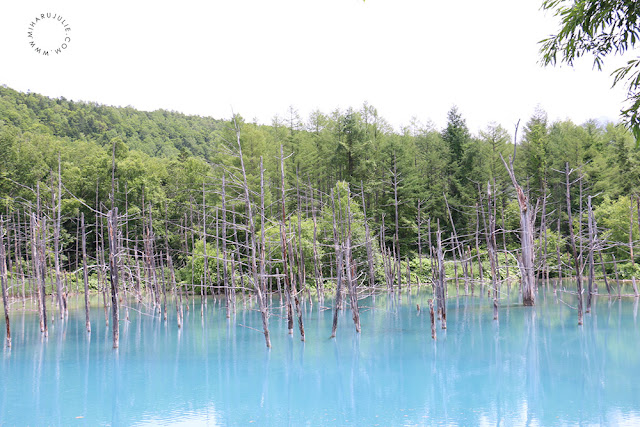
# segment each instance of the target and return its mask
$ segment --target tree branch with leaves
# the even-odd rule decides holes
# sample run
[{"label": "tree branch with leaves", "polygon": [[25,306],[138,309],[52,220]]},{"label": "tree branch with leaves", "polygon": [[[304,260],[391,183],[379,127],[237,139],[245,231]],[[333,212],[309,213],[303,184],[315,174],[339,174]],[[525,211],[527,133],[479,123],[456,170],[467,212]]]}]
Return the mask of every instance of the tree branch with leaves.
[{"label": "tree branch with leaves", "polygon": [[[601,70],[606,56],[613,54],[621,55],[636,48],[636,43],[640,41],[640,3],[636,0],[545,0],[542,4],[542,10],[555,12],[555,16],[560,17],[560,28],[558,32],[541,41],[542,64],[546,66],[564,62],[572,67],[575,60],[587,54],[592,54],[594,59],[594,68]],[[640,145],[640,57],[628,61],[626,65],[615,70],[612,74],[614,86],[622,82],[626,83],[627,91],[626,105],[620,110],[623,120],[633,133],[636,140],[636,146]]]}]

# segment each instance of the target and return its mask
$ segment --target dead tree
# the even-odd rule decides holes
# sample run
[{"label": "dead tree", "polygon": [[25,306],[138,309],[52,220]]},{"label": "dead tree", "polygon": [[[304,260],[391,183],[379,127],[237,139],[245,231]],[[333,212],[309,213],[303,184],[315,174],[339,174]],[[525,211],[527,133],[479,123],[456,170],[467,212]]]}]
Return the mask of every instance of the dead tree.
[{"label": "dead tree", "polygon": [[[481,201],[480,204],[476,204],[476,222],[475,239],[475,243],[477,259],[481,289],[482,289],[484,280],[483,267],[481,257],[479,242],[480,231],[479,224],[480,226],[479,211],[480,211],[479,206],[482,207]],[[473,294],[473,284],[472,286],[472,296]],[[481,194],[479,190],[479,195]]]},{"label": "dead tree", "polygon": [[[288,328],[289,334],[293,334],[293,310],[291,298],[291,284],[289,280],[288,251],[287,235],[285,223],[286,223],[286,204],[284,161],[283,148],[281,144],[280,148],[281,178],[281,205],[282,215],[280,225],[281,242],[283,270],[285,293],[288,297],[287,304]],[[300,329],[302,340],[304,340],[304,330],[302,326]]]},{"label": "dead tree", "polygon": [[583,311],[582,288],[582,261],[577,252],[575,235],[573,228],[573,219],[571,206],[570,183],[570,174],[574,171],[569,169],[569,163],[565,162],[565,169],[566,198],[569,226],[569,231],[571,247],[573,257],[577,283],[578,313],[578,325],[583,325]]},{"label": "dead tree", "polygon": [[440,316],[442,329],[447,329],[446,314],[446,298],[447,286],[445,272],[445,268],[444,255],[442,245],[442,233],[440,229],[440,225],[438,220],[437,240],[438,276],[438,297],[437,301],[438,305],[438,312]]},{"label": "dead tree", "polygon": [[222,251],[223,261],[222,265],[223,271],[223,279],[225,298],[226,318],[230,319],[230,295],[228,273],[227,250],[227,218],[226,195],[226,177],[223,171],[222,180],[222,195],[221,199],[222,203]]},{"label": "dead tree", "polygon": [[[493,213],[491,184],[488,184],[488,201],[487,199],[488,208],[489,222],[488,233],[485,233],[486,237],[489,256],[492,280],[492,285],[494,293],[493,299],[494,305],[494,320],[498,320],[498,288],[497,265],[497,249],[495,233],[495,217]],[[484,219],[484,212],[483,217]]]},{"label": "dead tree", "polygon": [[517,143],[516,145],[517,129],[517,125],[514,137],[514,151],[513,155],[509,157],[509,165],[504,159],[501,153],[500,157],[504,165],[507,170],[517,194],[520,213],[521,256],[520,268],[522,280],[522,291],[523,305],[532,307],[535,303],[535,282],[534,271],[535,261],[534,238],[534,230],[533,225],[535,212],[530,203],[528,198],[518,183],[516,179],[513,163],[515,158]]},{"label": "dead tree", "polygon": [[203,308],[206,304],[205,291],[208,287],[208,267],[207,244],[207,227],[206,202],[205,183],[203,179],[202,192],[202,202],[203,200],[202,213],[203,216],[202,221],[202,229],[203,251],[203,273],[202,286],[200,291],[201,297],[201,315],[203,315]]},{"label": "dead tree", "polygon": [[[422,273],[422,229],[423,221],[421,215],[421,201],[419,198],[417,206],[417,221],[418,243],[418,255],[419,269]],[[417,280],[418,289],[420,289],[420,273]],[[366,222],[366,215],[365,220]],[[468,292],[468,290],[465,291]],[[364,193],[364,188],[363,191]]]},{"label": "dead tree", "polygon": [[[66,311],[66,302],[62,290],[60,258],[60,242],[61,220],[61,190],[62,186],[61,179],[61,168],[60,155],[58,152],[58,181],[57,202],[57,206],[54,224],[54,257],[55,273],[56,289],[61,319],[63,318]],[[55,192],[52,191],[54,201],[56,199]],[[51,207],[55,210],[55,202]]]},{"label": "dead tree", "polygon": [[[365,201],[364,194],[364,187],[361,181],[362,199],[362,204],[364,220],[365,230],[365,236],[367,255],[368,266],[369,276],[369,284],[372,290],[375,288],[375,270],[371,240],[370,231],[367,218]],[[420,244],[419,246],[419,252],[420,250]]]},{"label": "dead tree", "polygon": [[312,204],[311,209],[312,217],[314,228],[313,241],[314,267],[316,286],[318,294],[319,302],[322,305],[324,302],[324,281],[322,275],[322,267],[321,262],[318,251],[317,244],[317,221],[315,209],[313,205],[313,189],[312,191]]},{"label": "dead tree", "polygon": [[40,221],[40,210],[38,207],[38,214],[32,214],[31,229],[32,227],[32,247],[34,270],[34,274],[36,278],[36,284],[38,300],[38,305],[40,317],[40,328],[45,337],[48,336],[45,281],[46,276],[45,267],[45,255],[44,227],[47,225],[45,220]]},{"label": "dead tree", "polygon": [[334,311],[331,338],[335,338],[336,334],[339,310],[341,305],[342,293],[342,282],[343,260],[343,252],[339,240],[336,222],[335,198],[333,188],[331,191],[333,218],[333,233],[337,267],[335,307]]},{"label": "dead tree", "polygon": [[[248,232],[250,236],[251,242],[250,246],[251,252],[250,262],[251,276],[257,294],[259,306],[262,318],[264,336],[267,348],[271,347],[268,325],[268,317],[269,315],[266,304],[266,297],[264,294],[264,290],[261,284],[263,279],[258,280],[258,275],[256,259],[256,251],[255,226],[251,204],[249,189],[243,157],[240,136],[240,129],[234,115],[234,125],[238,150],[238,154],[243,180],[244,198],[249,228]],[[264,181],[262,169],[262,160],[260,167],[261,171],[261,196],[263,201],[263,189]],[[304,340],[304,331],[302,325],[302,320],[300,320],[302,340]]]},{"label": "dead tree", "polygon": [[263,302],[261,306],[261,310],[263,321],[263,331],[264,329],[266,344],[269,349],[271,346],[268,325],[268,318],[267,283],[266,273],[265,232],[266,221],[265,216],[265,204],[264,175],[263,160],[261,156],[260,163],[261,189],[261,204],[260,209],[262,230],[260,244],[259,271],[259,287],[261,291]]},{"label": "dead tree", "polygon": [[6,328],[6,346],[11,349],[11,333],[9,313],[8,302],[7,287],[8,279],[6,258],[7,257],[4,240],[5,234],[4,226],[2,224],[4,218],[0,217],[0,280],[4,311]]},{"label": "dead tree", "polygon": [[588,223],[589,243],[588,250],[589,248],[588,257],[589,269],[588,282],[588,286],[587,303],[586,312],[588,313],[591,311],[591,307],[593,291],[594,277],[595,273],[594,264],[595,236],[594,227],[593,212],[591,202],[592,197],[588,196],[587,200],[588,214]]},{"label": "dead tree", "polygon": [[[301,226],[302,220],[302,214],[301,199],[299,183],[299,173],[296,168],[296,183],[297,205],[298,211],[297,220],[297,235],[298,249],[297,253],[298,259],[298,281],[301,293],[306,289],[306,280],[305,261],[303,249],[302,238],[302,230]],[[310,305],[311,303],[311,299],[309,294]]]},{"label": "dead tree", "polygon": [[360,317],[359,313],[356,278],[355,264],[352,259],[351,225],[350,196],[348,193],[347,210],[347,235],[345,253],[346,257],[345,260],[345,266],[348,285],[353,319],[357,333],[361,333]]},{"label": "dead tree", "polygon": [[109,253],[112,308],[112,325],[113,347],[114,349],[119,347],[119,314],[118,287],[119,283],[118,262],[118,243],[117,233],[118,221],[117,206],[108,212],[108,228],[110,249]]},{"label": "dead tree", "polygon": [[398,196],[399,174],[397,170],[397,163],[396,154],[394,150],[393,157],[393,171],[392,176],[393,180],[392,183],[394,194],[395,222],[394,247],[394,256],[397,268],[397,272],[398,288],[401,293],[402,290],[402,280],[400,251],[399,238],[399,211],[398,209],[399,205]]},{"label": "dead tree", "polygon": [[430,315],[431,329],[431,333],[432,339],[436,340],[436,334],[437,334],[436,330],[436,326],[434,310],[433,299],[429,299],[429,309]]},{"label": "dead tree", "polygon": [[83,270],[84,295],[85,309],[85,324],[87,332],[91,333],[90,312],[89,298],[88,277],[87,257],[86,246],[86,231],[85,226],[84,213],[81,213],[81,222],[82,244]]},{"label": "dead tree", "polygon": [[[631,195],[630,198],[630,204],[629,219],[630,217],[629,226],[629,243],[630,259],[632,267],[635,267],[634,253],[633,236],[633,195]],[[639,220],[640,222],[640,217]]]},{"label": "dead tree", "polygon": [[503,251],[505,255],[505,272],[507,283],[507,288],[509,292],[510,286],[509,263],[509,259],[507,255],[506,234],[506,230],[504,214],[504,209],[501,204],[501,217],[502,231],[502,235]]}]

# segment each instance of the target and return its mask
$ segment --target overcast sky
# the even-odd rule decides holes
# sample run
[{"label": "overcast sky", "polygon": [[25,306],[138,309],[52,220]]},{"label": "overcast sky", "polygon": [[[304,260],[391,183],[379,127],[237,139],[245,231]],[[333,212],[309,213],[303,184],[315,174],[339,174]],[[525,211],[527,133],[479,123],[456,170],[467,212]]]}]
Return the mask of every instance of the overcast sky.
[{"label": "overcast sky", "polygon": [[[137,0],[85,1],[27,1],[0,2],[0,83],[21,91],[28,90],[50,96],[148,110],[163,109],[227,119],[233,109],[247,119],[269,124],[275,114],[284,115],[291,104],[305,117],[316,108],[328,114],[336,108],[361,107],[365,100],[396,128],[408,124],[413,116],[424,123],[431,121],[439,129],[446,124],[446,113],[455,103],[474,134],[495,120],[511,132],[518,119],[527,122],[538,104],[548,112],[550,120],[570,119],[579,124],[591,118],[616,120],[624,95],[623,87],[612,90],[610,73],[622,60],[613,58],[606,72],[593,71],[588,58],[575,68],[542,68],[539,64],[538,41],[555,30],[556,18],[539,10],[541,0],[366,0],[247,0],[157,1]],[[28,37],[29,27],[37,15],[48,12],[63,17],[69,32],[52,18],[35,23],[35,35],[43,49],[59,47],[69,37],[65,50],[46,56],[36,53]]]}]

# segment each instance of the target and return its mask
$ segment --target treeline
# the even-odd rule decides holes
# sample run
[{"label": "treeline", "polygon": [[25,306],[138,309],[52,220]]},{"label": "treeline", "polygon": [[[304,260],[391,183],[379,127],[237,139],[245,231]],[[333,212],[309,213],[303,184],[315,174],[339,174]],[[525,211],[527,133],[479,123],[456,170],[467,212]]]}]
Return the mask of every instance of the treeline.
[{"label": "treeline", "polygon": [[108,293],[115,307],[119,289],[140,299],[148,292],[155,307],[166,306],[166,291],[192,296],[224,293],[228,312],[235,306],[236,291],[256,293],[265,323],[270,313],[265,295],[277,291],[287,303],[291,332],[299,295],[315,291],[321,299],[327,287],[337,290],[336,313],[343,293],[349,295],[357,329],[357,295],[380,286],[391,290],[414,284],[431,283],[441,323],[446,327],[446,296],[453,284],[456,292],[473,293],[476,286],[492,285],[495,318],[503,284],[520,275],[525,305],[535,303],[531,288],[540,279],[589,276],[588,294],[597,293],[596,274],[605,281],[608,293],[616,292],[609,282],[629,279],[640,277],[637,261],[640,226],[640,152],[626,129],[614,124],[548,122],[544,111],[536,111],[517,135],[518,144],[504,128],[492,124],[474,137],[458,110],[452,107],[444,130],[414,121],[397,133],[371,105],[325,114],[315,111],[304,121],[293,107],[269,126],[249,123],[237,115],[225,121],[161,111],[151,113],[23,93],[0,87],[0,224],[3,294],[37,297],[46,330],[46,295],[55,293],[61,314],[66,310],[66,292],[92,288],[102,291],[107,322]]},{"label": "treeline", "polygon": [[[266,126],[249,123],[237,116],[249,188],[257,189],[260,182],[259,164],[262,156],[269,217],[274,217],[273,207],[280,196],[280,145],[285,153],[285,187],[291,189],[304,187],[328,195],[337,182],[346,182],[366,209],[372,234],[384,235],[388,246],[398,245],[398,252],[403,259],[413,259],[428,249],[418,247],[418,228],[425,227],[427,219],[452,232],[452,219],[458,233],[471,235],[486,228],[475,207],[484,203],[489,183],[506,230],[518,230],[518,209],[512,184],[499,156],[513,155],[513,137],[502,126],[491,124],[477,135],[471,135],[460,113],[452,107],[445,130],[414,121],[398,133],[367,103],[361,108],[324,114],[316,110],[304,121],[293,107]],[[239,165],[229,146],[236,139],[232,122],[163,111],[147,112],[22,93],[1,86],[0,91],[0,191],[5,217],[24,203],[35,203],[34,188],[54,188],[60,155],[62,182],[63,248],[74,247],[74,219],[82,212],[90,223],[96,223],[93,210],[108,204],[112,174],[117,187],[115,206],[133,216],[151,208],[160,228],[165,220],[173,224],[183,220],[185,208],[200,203],[204,183],[208,207],[220,206],[220,186],[223,170]],[[581,179],[572,188],[572,207],[579,221],[589,194],[604,238],[627,246],[611,246],[619,259],[629,259],[630,208],[640,191],[640,155],[630,134],[621,126],[590,121],[579,126],[568,121],[549,123],[543,111],[537,111],[520,130],[514,167],[516,176],[533,201],[545,198],[545,223],[560,224],[560,229],[548,227],[548,239],[558,242],[562,253],[570,253],[565,238],[568,234],[564,175],[565,163],[578,171]],[[298,210],[295,191],[287,191],[287,216]],[[516,232],[505,235],[508,248],[519,247]],[[637,227],[632,229],[631,241],[638,240]],[[89,238],[89,253],[96,244]],[[178,245],[178,236],[168,236]],[[112,172],[112,153],[115,158],[115,168]],[[537,215],[538,228],[543,216]]]}]

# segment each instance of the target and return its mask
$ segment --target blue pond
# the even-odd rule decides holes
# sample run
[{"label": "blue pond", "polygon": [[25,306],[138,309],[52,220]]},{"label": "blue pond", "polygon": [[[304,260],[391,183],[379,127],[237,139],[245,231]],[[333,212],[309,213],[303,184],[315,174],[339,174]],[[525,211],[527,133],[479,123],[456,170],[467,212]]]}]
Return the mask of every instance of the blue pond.
[{"label": "blue pond", "polygon": [[264,344],[259,313],[240,304],[235,315],[228,320],[220,303],[210,299],[202,317],[199,302],[193,303],[180,331],[171,310],[167,322],[132,304],[128,322],[122,312],[120,349],[111,349],[111,331],[105,326],[103,309],[92,309],[92,334],[85,333],[83,309],[71,312],[66,320],[54,319],[47,339],[41,337],[36,314],[12,312],[13,347],[3,349],[0,367],[0,425],[401,425],[636,425],[640,423],[640,344],[636,300],[599,297],[582,327],[577,326],[574,295],[539,291],[536,308],[523,307],[516,302],[502,302],[497,323],[493,319],[490,299],[475,297],[451,298],[448,303],[448,330],[437,329],[437,341],[431,339],[427,294],[402,295],[401,300],[385,294],[361,300],[362,333],[356,335],[348,309],[341,313],[337,339],[329,339],[333,312],[305,302],[306,343],[300,342],[298,330],[289,336],[281,308],[274,308],[270,321],[273,349],[267,350]]}]

